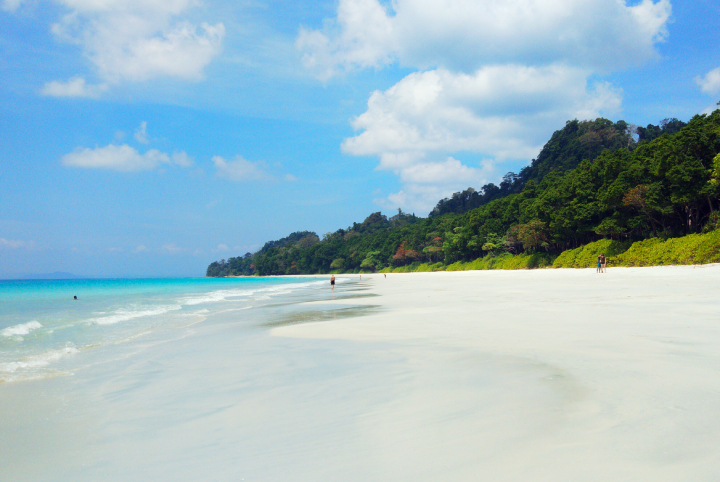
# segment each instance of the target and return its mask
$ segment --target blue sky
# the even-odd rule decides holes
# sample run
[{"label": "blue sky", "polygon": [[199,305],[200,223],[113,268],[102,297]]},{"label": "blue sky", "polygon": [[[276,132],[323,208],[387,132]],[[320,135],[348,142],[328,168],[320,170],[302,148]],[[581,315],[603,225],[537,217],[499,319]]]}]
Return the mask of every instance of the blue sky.
[{"label": "blue sky", "polygon": [[424,216],[440,198],[470,186],[478,188],[528,164],[551,134],[569,120],[602,117],[644,125],[672,116],[685,120],[714,107],[720,96],[720,6],[714,1],[510,0],[425,0],[253,1],[231,2],[180,0],[0,0],[0,277],[63,271],[89,276],[202,276],[208,262],[258,249],[265,242],[297,230],[334,231],[379,210],[390,214],[398,208]]}]

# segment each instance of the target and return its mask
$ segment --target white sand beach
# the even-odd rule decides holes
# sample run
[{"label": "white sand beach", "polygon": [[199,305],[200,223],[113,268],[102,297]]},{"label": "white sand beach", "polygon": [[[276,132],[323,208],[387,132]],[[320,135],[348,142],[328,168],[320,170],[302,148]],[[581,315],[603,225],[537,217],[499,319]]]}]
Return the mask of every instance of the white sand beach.
[{"label": "white sand beach", "polygon": [[175,339],[83,370],[72,376],[0,387],[0,409],[12,415],[0,436],[0,471],[4,480],[54,480],[463,481],[638,481],[711,481],[720,477],[720,266],[609,269],[605,275],[589,270],[544,270],[362,275],[362,282],[343,284],[325,300],[303,304],[305,318],[287,314],[272,328],[240,330],[231,313],[196,325]]},{"label": "white sand beach", "polygon": [[382,405],[367,408],[358,427],[375,457],[367,462],[386,469],[387,480],[717,480],[720,476],[720,313],[720,266],[610,269],[607,274],[595,274],[594,269],[396,274],[372,276],[371,287],[383,297],[365,299],[357,303],[381,304],[387,311],[371,316],[334,322],[299,325],[274,329],[273,335],[386,342],[386,351],[403,361],[392,364],[395,382],[387,387],[394,395]]}]

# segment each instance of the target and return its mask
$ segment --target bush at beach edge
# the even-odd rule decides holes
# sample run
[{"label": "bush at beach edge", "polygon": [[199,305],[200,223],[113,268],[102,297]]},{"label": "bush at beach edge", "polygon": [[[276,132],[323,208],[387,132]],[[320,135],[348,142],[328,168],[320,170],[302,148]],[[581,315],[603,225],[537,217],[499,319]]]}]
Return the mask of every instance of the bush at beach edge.
[{"label": "bush at beach edge", "polygon": [[596,266],[598,254],[604,254],[607,258],[609,267],[636,267],[670,265],[686,265],[720,263],[720,228],[705,234],[692,234],[681,237],[668,239],[654,238],[635,242],[604,239],[569,250],[563,251],[558,257],[548,253],[516,254],[505,253],[498,256],[487,256],[470,261],[460,260],[448,265],[441,263],[414,263],[399,267],[386,267],[378,273],[402,273],[448,271],[490,270],[497,269],[507,270],[549,268],[591,268]]},{"label": "bush at beach edge", "polygon": [[689,265],[715,263],[720,262],[720,229],[704,234],[690,234],[682,237],[665,239],[659,238],[651,238],[633,243],[626,241],[601,240],[575,249],[565,251],[559,255],[553,264],[553,268],[587,268],[594,267],[597,262],[597,256],[602,253],[608,258],[607,266],[624,267],[636,267],[670,265]]},{"label": "bush at beach edge", "polygon": [[657,238],[652,238],[634,243],[628,250],[611,258],[607,261],[609,266],[639,267],[644,266],[679,265],[696,265],[720,262],[720,229],[704,234],[692,234],[682,237],[664,240]]}]

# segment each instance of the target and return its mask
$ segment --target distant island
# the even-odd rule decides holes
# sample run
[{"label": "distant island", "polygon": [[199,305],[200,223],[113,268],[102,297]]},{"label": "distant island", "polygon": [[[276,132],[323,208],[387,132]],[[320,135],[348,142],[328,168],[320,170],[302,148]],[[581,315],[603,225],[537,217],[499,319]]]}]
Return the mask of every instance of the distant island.
[{"label": "distant island", "polygon": [[266,243],[258,252],[214,262],[207,267],[207,277],[266,275],[429,271],[475,269],[510,269],[544,267],[592,267],[599,253],[607,255],[610,266],[720,263],[720,109],[710,114],[695,115],[688,123],[672,118],[644,128],[600,118],[593,121],[572,120],[554,134],[531,164],[517,173],[506,173],[500,185],[488,184],[477,190],[470,188],[439,201],[426,219],[400,211],[389,218],[378,212],[349,227],[319,237],[315,232],[296,232],[284,238]]}]

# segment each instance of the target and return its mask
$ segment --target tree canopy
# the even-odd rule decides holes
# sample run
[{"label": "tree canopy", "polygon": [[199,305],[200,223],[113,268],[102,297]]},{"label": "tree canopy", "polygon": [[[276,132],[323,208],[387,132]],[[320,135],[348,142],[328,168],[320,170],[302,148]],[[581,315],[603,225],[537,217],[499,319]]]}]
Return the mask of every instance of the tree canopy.
[{"label": "tree canopy", "polygon": [[594,121],[569,121],[564,128],[555,133],[536,159],[518,174],[507,175],[499,187],[487,185],[477,191],[470,189],[440,202],[427,219],[400,211],[390,219],[378,212],[371,214],[362,222],[326,235],[321,242],[315,233],[299,232],[277,241],[269,242],[257,253],[212,263],[207,269],[207,276],[258,275],[371,271],[425,261],[450,263],[505,252],[559,252],[601,239],[638,240],[654,237],[671,238],[717,227],[720,192],[720,109],[709,115],[697,115],[686,124],[676,119],[661,122],[659,135],[642,134],[636,141],[627,123],[598,119]]}]

